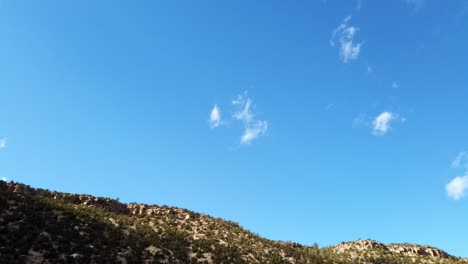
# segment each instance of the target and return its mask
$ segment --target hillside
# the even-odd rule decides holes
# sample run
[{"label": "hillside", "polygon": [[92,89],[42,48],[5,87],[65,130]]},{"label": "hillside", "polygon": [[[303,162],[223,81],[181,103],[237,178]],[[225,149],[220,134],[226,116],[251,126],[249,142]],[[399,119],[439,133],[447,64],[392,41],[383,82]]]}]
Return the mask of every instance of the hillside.
[{"label": "hillside", "polygon": [[456,257],[434,247],[405,244],[391,244],[387,245],[371,240],[362,240],[342,243],[336,246],[321,248],[317,246],[305,246],[295,243],[268,240],[240,227],[237,223],[173,207],[131,203],[125,204],[113,199],[85,195],[71,194],[32,188],[23,184],[0,181],[0,263],[468,263],[468,260]]}]

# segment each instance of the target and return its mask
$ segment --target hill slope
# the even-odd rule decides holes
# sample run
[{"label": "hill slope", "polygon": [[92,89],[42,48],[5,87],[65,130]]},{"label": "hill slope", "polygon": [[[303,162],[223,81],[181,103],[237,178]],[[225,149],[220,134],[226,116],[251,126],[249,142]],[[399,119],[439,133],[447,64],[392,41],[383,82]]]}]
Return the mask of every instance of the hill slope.
[{"label": "hill slope", "polygon": [[361,240],[343,243],[336,246],[319,249],[316,245],[311,247],[293,243],[267,240],[242,228],[236,223],[174,207],[130,203],[124,204],[112,199],[84,195],[70,194],[32,188],[18,183],[0,181],[0,263],[468,263],[467,260],[452,256],[441,250],[426,246],[399,244],[386,245],[370,240]]}]

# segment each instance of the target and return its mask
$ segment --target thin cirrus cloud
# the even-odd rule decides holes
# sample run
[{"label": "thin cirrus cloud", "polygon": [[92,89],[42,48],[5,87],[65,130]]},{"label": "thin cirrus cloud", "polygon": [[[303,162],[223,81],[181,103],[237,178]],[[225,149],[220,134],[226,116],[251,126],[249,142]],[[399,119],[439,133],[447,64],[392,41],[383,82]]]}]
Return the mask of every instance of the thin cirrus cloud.
[{"label": "thin cirrus cloud", "polygon": [[[231,105],[236,109],[232,117],[233,120],[242,122],[243,128],[243,132],[240,137],[240,144],[247,145],[253,141],[261,136],[265,135],[268,129],[268,122],[265,120],[260,120],[256,119],[255,114],[253,109],[254,105],[252,99],[247,96],[247,91],[242,95],[238,95],[236,99],[232,100]],[[209,123],[211,128],[216,128],[223,124],[221,117],[221,112],[219,107],[215,104],[210,113]]]},{"label": "thin cirrus cloud", "polygon": [[351,16],[347,16],[342,22],[332,33],[332,37],[330,41],[330,45],[335,48],[337,40],[339,43],[339,54],[341,59],[344,63],[348,63],[352,61],[357,59],[360,53],[363,42],[358,43],[354,43],[354,38],[356,34],[359,30],[359,28],[353,26],[349,26],[348,23],[351,19]]},{"label": "thin cirrus cloud", "polygon": [[410,6],[412,7],[413,11],[417,12],[418,11],[424,6],[425,2],[425,0],[406,0],[406,3]]},{"label": "thin cirrus cloud", "polygon": [[451,164],[451,168],[455,168],[454,169],[463,167],[468,170],[468,153],[467,153],[464,151],[460,152],[459,153],[456,158],[455,158]]},{"label": "thin cirrus cloud", "polygon": [[361,113],[353,119],[352,126],[354,128],[361,126],[361,125],[366,123],[366,118],[367,120],[366,114],[362,113]]},{"label": "thin cirrus cloud", "polygon": [[240,144],[250,144],[254,140],[260,136],[265,135],[268,129],[268,122],[265,120],[256,120],[252,109],[253,107],[253,101],[245,95],[240,95],[231,103],[239,109],[234,113],[233,118],[242,122],[244,126],[244,131],[240,139]]},{"label": "thin cirrus cloud", "polygon": [[0,138],[0,149],[5,148],[7,145],[7,139],[6,138],[2,138],[1,140]]},{"label": "thin cirrus cloud", "polygon": [[449,182],[445,187],[446,192],[449,197],[455,200],[458,200],[464,197],[465,193],[468,188],[468,153],[462,150],[452,162],[450,168],[456,169],[463,168],[465,172],[463,176],[456,177]]},{"label": "thin cirrus cloud", "polygon": [[210,113],[209,122],[211,128],[215,128],[220,126],[221,124],[221,112],[219,107],[215,104]]},{"label": "thin cirrus cloud", "polygon": [[358,11],[362,9],[363,5],[363,0],[357,0],[356,4],[356,8]]}]

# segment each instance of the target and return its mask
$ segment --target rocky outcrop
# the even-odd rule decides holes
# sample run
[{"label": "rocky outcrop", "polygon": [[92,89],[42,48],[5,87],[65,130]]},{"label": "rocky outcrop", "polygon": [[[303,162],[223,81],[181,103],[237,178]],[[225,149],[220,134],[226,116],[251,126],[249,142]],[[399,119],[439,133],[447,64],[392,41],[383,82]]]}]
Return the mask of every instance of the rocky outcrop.
[{"label": "rocky outcrop", "polygon": [[183,209],[176,208],[165,206],[160,206],[143,204],[131,203],[127,205],[127,209],[129,210],[129,214],[141,216],[147,215],[148,216],[167,216],[174,217],[181,220],[188,220],[194,213],[188,211]]},{"label": "rocky outcrop", "polygon": [[5,182],[0,183],[0,188],[6,188],[9,192],[29,194],[33,194],[45,197],[52,198],[56,200],[62,200],[68,203],[93,207],[99,207],[104,209],[110,212],[121,214],[128,214],[129,212],[127,205],[110,198],[96,197],[89,195],[71,194],[60,192],[51,191],[43,189],[39,189],[33,188],[27,185],[22,184],[13,182],[5,183]]},{"label": "rocky outcrop", "polygon": [[349,253],[353,258],[357,258],[362,255],[373,256],[377,256],[383,252],[388,255],[407,257],[411,259],[418,259],[420,256],[426,259],[424,263],[433,263],[426,258],[431,258],[435,261],[443,259],[450,259],[459,261],[464,263],[468,263],[468,259],[464,259],[455,257],[442,250],[432,247],[420,245],[408,244],[389,244],[387,245],[371,239],[365,239],[363,240],[359,240],[348,242],[343,242],[336,246],[328,247],[334,252],[340,254]]},{"label": "rocky outcrop", "polygon": [[388,246],[388,250],[394,253],[406,255],[411,256],[427,256],[441,258],[449,258],[450,256],[448,253],[442,250],[435,248],[427,246],[412,245],[406,244],[391,244]]},{"label": "rocky outcrop", "polygon": [[361,251],[368,250],[376,250],[374,249],[388,250],[387,246],[384,244],[376,241],[374,240],[366,239],[364,240],[358,240],[351,242],[343,242],[338,245],[333,247],[336,252],[338,253],[342,253],[353,250]]},{"label": "rocky outcrop", "polygon": [[99,207],[113,213],[142,216],[146,215],[151,216],[157,215],[160,216],[170,216],[182,220],[186,220],[190,218],[193,213],[186,210],[172,207],[143,204],[133,203],[126,204],[110,198],[96,197],[89,195],[72,194],[33,188],[27,185],[13,182],[6,183],[0,180],[0,188],[6,188],[9,192],[29,194],[34,194],[55,199],[56,200],[62,200],[68,203],[93,207]]}]

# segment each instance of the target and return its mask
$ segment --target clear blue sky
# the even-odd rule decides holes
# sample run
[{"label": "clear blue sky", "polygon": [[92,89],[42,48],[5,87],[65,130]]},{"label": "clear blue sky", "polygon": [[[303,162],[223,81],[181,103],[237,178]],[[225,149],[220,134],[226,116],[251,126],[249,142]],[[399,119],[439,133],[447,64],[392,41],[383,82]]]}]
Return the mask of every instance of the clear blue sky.
[{"label": "clear blue sky", "polygon": [[0,11],[0,176],[41,188],[119,198],[125,202],[133,201],[182,207],[239,222],[243,227],[270,238],[323,246],[360,238],[371,238],[385,242],[404,242],[428,244],[442,248],[452,254],[468,257],[468,197],[463,197],[468,181],[467,173],[468,97],[468,1],[403,0],[399,1],[246,1],[41,1],[3,0]]}]

